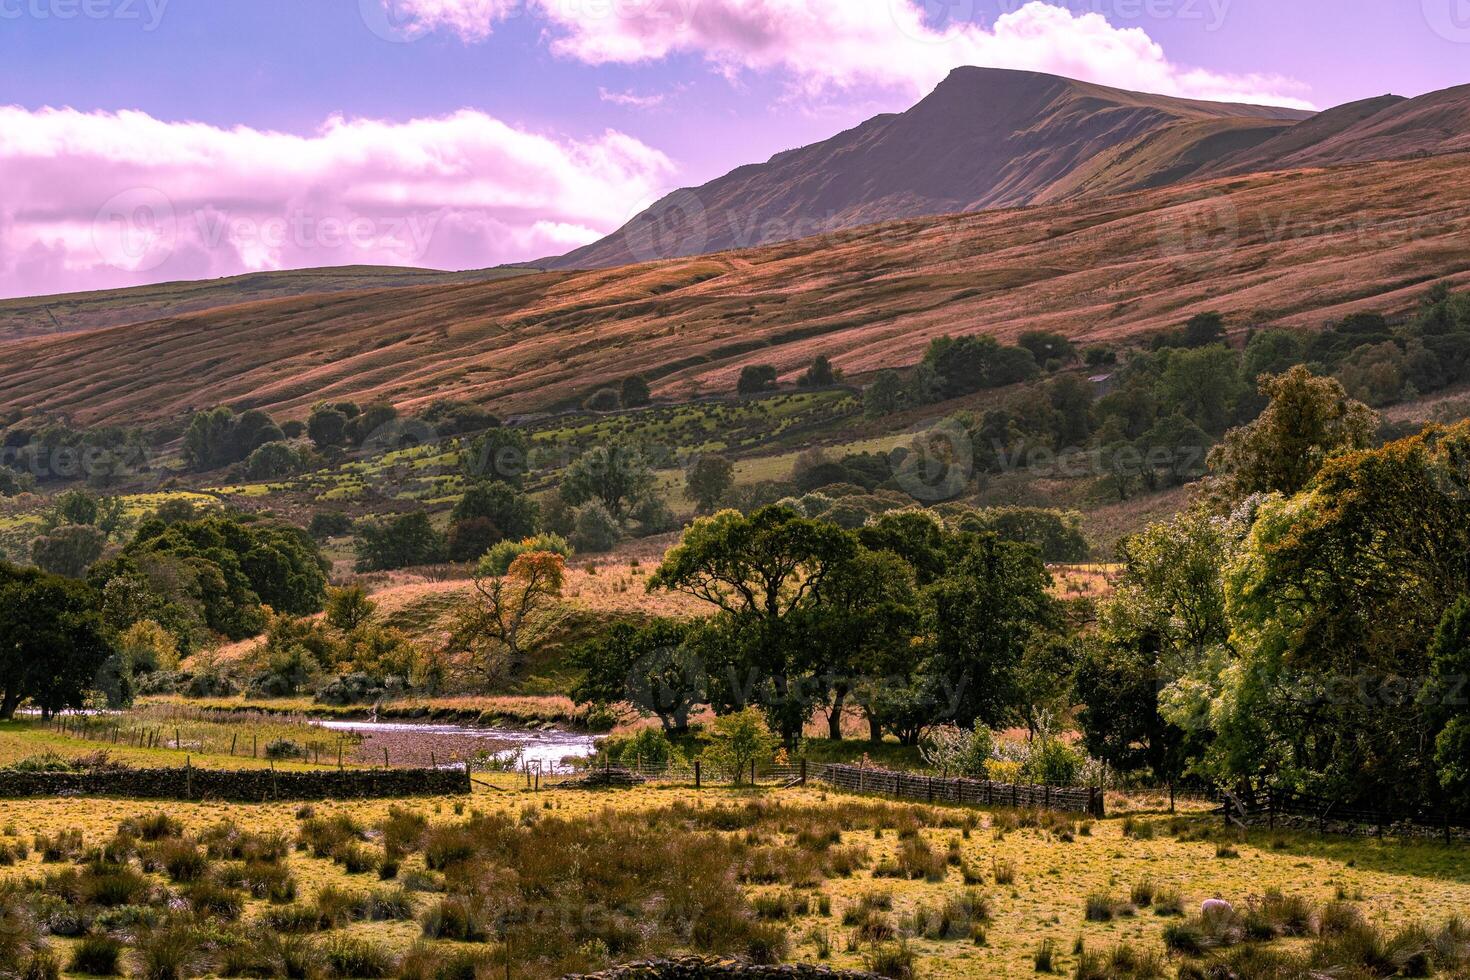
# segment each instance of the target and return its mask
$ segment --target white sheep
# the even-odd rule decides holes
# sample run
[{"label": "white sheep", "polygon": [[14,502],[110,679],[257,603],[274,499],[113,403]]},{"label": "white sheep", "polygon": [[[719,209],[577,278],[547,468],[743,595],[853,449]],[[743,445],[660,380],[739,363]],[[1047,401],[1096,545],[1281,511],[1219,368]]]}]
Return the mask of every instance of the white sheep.
[{"label": "white sheep", "polygon": [[1229,902],[1218,898],[1204,900],[1201,909],[1201,917],[1207,919],[1218,917],[1226,917],[1234,914],[1233,905]]}]

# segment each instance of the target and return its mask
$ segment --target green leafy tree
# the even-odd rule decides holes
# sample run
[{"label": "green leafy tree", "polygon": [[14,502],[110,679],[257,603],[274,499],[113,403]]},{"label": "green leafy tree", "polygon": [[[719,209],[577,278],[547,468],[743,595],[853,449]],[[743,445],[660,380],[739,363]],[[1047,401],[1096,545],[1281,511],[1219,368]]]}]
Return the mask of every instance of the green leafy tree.
[{"label": "green leafy tree", "polygon": [[810,366],[803,374],[799,380],[799,386],[809,388],[826,387],[836,384],[840,379],[840,373],[834,369],[828,355],[818,355]]},{"label": "green leafy tree", "polygon": [[1225,347],[1213,346],[1190,350],[1171,350],[1158,385],[1158,398],[1164,413],[1180,412],[1209,434],[1223,433],[1233,420],[1240,400],[1249,390],[1240,377],[1239,354]]},{"label": "green leafy tree", "polygon": [[716,718],[705,736],[707,743],[705,755],[732,775],[735,785],[740,785],[749,774],[753,764],[772,759],[780,742],[771,732],[761,714],[752,708]]},{"label": "green leafy tree", "polygon": [[361,585],[354,584],[329,589],[325,609],[325,618],[329,625],[344,632],[351,632],[368,623],[375,616],[377,605],[368,596],[367,590]]},{"label": "green leafy tree", "polygon": [[106,535],[96,527],[84,525],[63,525],[35,538],[32,543],[32,560],[44,571],[67,578],[79,579],[85,576],[87,569],[101,557],[106,545]]},{"label": "green leafy tree", "polygon": [[348,416],[339,409],[328,405],[319,405],[313,408],[307,423],[307,433],[312,442],[318,450],[323,451],[344,446],[348,440]]},{"label": "green leafy tree", "polygon": [[820,602],[821,593],[836,566],[855,557],[857,544],[850,534],[834,526],[802,518],[786,507],[767,507],[747,517],[730,510],[696,521],[685,533],[682,542],[669,551],[647,587],[680,592],[702,600],[718,611],[730,661],[744,677],[755,677],[754,689],[731,698],[739,708],[746,701],[763,706],[788,744],[794,746],[820,692],[808,682],[818,663],[811,649],[799,642],[801,611]]},{"label": "green leafy tree", "polygon": [[1036,630],[1049,628],[1057,613],[1049,592],[1052,580],[1035,547],[1001,540],[992,534],[967,536],[956,549],[949,571],[925,591],[925,629],[933,649],[927,670],[945,701],[934,706],[931,718],[949,720],[969,729],[978,721],[991,728],[1002,728],[1022,717],[1019,695],[1021,688],[1020,666],[1027,646]]},{"label": "green leafy tree", "polygon": [[390,570],[434,563],[443,559],[447,548],[444,538],[433,526],[427,514],[421,510],[383,518],[365,520],[358,523],[355,545],[357,555],[356,567],[359,572]]},{"label": "green leafy tree", "polygon": [[903,380],[896,371],[884,370],[879,373],[864,391],[863,397],[864,413],[871,418],[880,418],[896,413],[903,406],[905,391]]},{"label": "green leafy tree", "polygon": [[695,502],[700,513],[709,513],[715,509],[734,484],[734,465],[726,458],[717,454],[700,454],[690,463],[685,476],[685,496]]},{"label": "green leafy tree", "polygon": [[502,481],[513,486],[521,486],[530,470],[530,438],[523,429],[501,426],[489,429],[476,438],[461,456],[461,470],[470,479],[480,481]]},{"label": "green leafy tree", "polygon": [[657,716],[667,734],[683,734],[688,731],[690,712],[707,698],[708,682],[699,641],[700,623],[660,618],[643,625],[620,622],[574,651],[571,662],[583,674],[570,692],[578,704],[612,704],[626,702],[642,713]]},{"label": "green leafy tree", "polygon": [[777,369],[771,365],[747,365],[742,370],[737,381],[737,393],[741,395],[750,395],[768,392],[776,389],[778,374]]},{"label": "green leafy tree", "polygon": [[1216,312],[1206,312],[1191,317],[1184,327],[1182,338],[1185,347],[1198,348],[1225,343],[1227,336],[1224,317]]},{"label": "green leafy tree", "polygon": [[1228,506],[1253,494],[1274,492],[1290,495],[1303,491],[1328,458],[1336,453],[1370,447],[1380,419],[1369,407],[1348,397],[1342,385],[1334,379],[1314,377],[1306,367],[1296,366],[1284,374],[1262,377],[1259,392],[1270,400],[1257,420],[1229,432],[1209,457],[1209,466],[1215,477],[1215,491]]},{"label": "green leafy tree", "polygon": [[655,485],[655,477],[646,457],[638,448],[628,443],[617,442],[593,447],[580,455],[565,471],[560,490],[560,495],[573,506],[579,507],[596,499],[619,523],[651,494]]},{"label": "green leafy tree", "polygon": [[642,376],[634,375],[624,379],[620,388],[621,403],[626,407],[633,408],[647,406],[651,401],[651,393],[648,383]]},{"label": "green leafy tree", "polygon": [[1470,596],[1462,596],[1445,612],[1429,648],[1432,683],[1427,686],[1421,700],[1428,711],[1430,725],[1438,730],[1435,740],[1435,762],[1438,769],[1439,782],[1451,805],[1463,813],[1470,813],[1470,708],[1467,704],[1466,691],[1470,689]]},{"label": "green leafy tree", "polygon": [[623,529],[620,523],[600,500],[592,499],[577,510],[570,541],[578,552],[600,554],[613,550],[623,538]]},{"label": "green leafy tree", "polygon": [[0,607],[7,611],[0,619],[0,720],[11,720],[22,703],[29,700],[47,717],[62,709],[83,707],[87,692],[112,654],[98,610],[98,595],[87,585],[47,574],[35,569],[23,569],[0,561]]}]

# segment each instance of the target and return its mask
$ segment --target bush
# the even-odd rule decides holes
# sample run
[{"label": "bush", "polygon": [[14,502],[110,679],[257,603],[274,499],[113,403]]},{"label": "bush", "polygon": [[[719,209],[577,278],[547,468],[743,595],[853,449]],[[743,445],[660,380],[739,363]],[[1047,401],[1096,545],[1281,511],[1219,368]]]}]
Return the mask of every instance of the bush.
[{"label": "bush", "polygon": [[90,935],[81,939],[74,948],[68,968],[68,972],[95,976],[110,977],[119,975],[119,965],[123,946],[118,940],[106,935]]},{"label": "bush", "polygon": [[321,949],[326,963],[334,977],[370,980],[389,976],[393,968],[393,958],[385,947],[364,938],[345,935],[336,935],[327,940]]},{"label": "bush", "polygon": [[135,947],[136,963],[132,975],[142,980],[184,980],[194,974],[201,957],[200,945],[193,929],[181,924],[172,924],[145,933],[139,937]]},{"label": "bush", "polygon": [[873,973],[891,980],[911,980],[918,975],[915,970],[916,956],[912,949],[905,943],[888,943],[876,947],[864,959],[865,968]]},{"label": "bush", "polygon": [[593,499],[577,510],[571,542],[578,552],[594,554],[605,553],[614,549],[622,538],[622,528],[604,504]]},{"label": "bush", "polygon": [[547,533],[519,540],[505,540],[492,545],[480,560],[478,570],[481,577],[504,577],[517,557],[528,552],[541,552],[557,554],[569,559],[573,553],[572,547],[563,536]]},{"label": "bush", "polygon": [[620,410],[623,406],[621,394],[617,389],[608,387],[597,390],[583,402],[583,408],[589,411],[600,412],[610,412]]}]

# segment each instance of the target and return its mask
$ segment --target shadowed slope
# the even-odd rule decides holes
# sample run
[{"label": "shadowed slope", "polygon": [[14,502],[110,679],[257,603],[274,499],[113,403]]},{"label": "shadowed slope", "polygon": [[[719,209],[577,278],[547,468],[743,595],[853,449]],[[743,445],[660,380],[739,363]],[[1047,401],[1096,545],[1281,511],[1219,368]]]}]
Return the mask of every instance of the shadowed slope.
[{"label": "shadowed slope", "polygon": [[[764,164],[743,167],[701,187],[675,193],[608,238],[543,264],[556,268],[592,268],[755,245],[886,220],[1032,204],[1082,193],[1118,192],[1178,181],[1220,155],[1262,142],[1309,113],[1286,109],[1196,101],[1136,93],[1034,72],[968,67],[955,70],[933,93],[905,113],[879,116],[821,143],[781,153]],[[673,233],[649,226],[672,218],[689,222]]]}]

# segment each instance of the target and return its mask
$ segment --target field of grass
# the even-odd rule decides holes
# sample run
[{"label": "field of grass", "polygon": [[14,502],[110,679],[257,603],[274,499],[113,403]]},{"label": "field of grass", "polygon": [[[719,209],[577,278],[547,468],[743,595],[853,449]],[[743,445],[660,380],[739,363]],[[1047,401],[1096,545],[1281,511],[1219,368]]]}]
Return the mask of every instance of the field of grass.
[{"label": "field of grass", "polygon": [[[1187,916],[1206,898],[1222,896],[1240,907],[1274,889],[1319,905],[1346,897],[1373,921],[1394,927],[1439,918],[1470,903],[1470,868],[1462,851],[1434,844],[1318,839],[1307,835],[1256,833],[1220,842],[1214,818],[1135,815],[1079,824],[1067,819],[1029,819],[1025,815],[866,801],[813,787],[781,791],[678,787],[595,792],[567,789],[528,793],[514,777],[491,777],[496,789],[479,787],[473,798],[316,805],[315,818],[346,816],[369,832],[356,849],[364,870],[352,874],[342,856],[301,850],[283,859],[296,886],[296,906],[312,904],[334,888],[359,894],[408,882],[407,909],[379,922],[350,916],[315,942],[333,943],[340,934],[365,940],[396,956],[415,948],[443,895],[421,889],[450,888],[451,895],[476,888],[461,874],[426,869],[436,846],[403,845],[394,879],[380,886],[368,863],[383,851],[383,838],[373,832],[396,810],[420,814],[444,847],[459,838],[433,829],[460,822],[469,807],[485,834],[468,847],[490,849],[477,875],[515,873],[526,885],[567,875],[570,853],[553,851],[533,860],[524,851],[538,839],[635,840],[678,861],[728,861],[742,901],[720,915],[780,932],[790,959],[859,967],[876,951],[894,949],[883,937],[902,938],[916,957],[917,977],[1033,977],[1035,952],[1048,938],[1056,946],[1055,970],[1071,974],[1079,958],[1076,948],[1102,952],[1121,942],[1162,952],[1165,928],[1182,920],[1164,901],[1131,907],[1144,891],[1173,898]],[[155,811],[149,804],[119,800],[0,801],[0,828],[17,842],[76,828],[87,847],[105,843],[123,820]],[[297,805],[178,803],[166,807],[189,835],[228,821],[258,833],[289,835],[308,830]],[[58,869],[34,854],[0,871],[13,881]],[[581,935],[562,955],[597,962],[617,955]],[[284,903],[242,897],[241,921],[257,922]],[[607,883],[590,867],[576,899],[593,908]],[[594,913],[565,931],[618,933],[615,924]],[[495,958],[505,947],[489,943],[432,943],[442,950],[474,949]],[[686,945],[648,928],[653,937],[630,951]],[[962,898],[969,911],[937,926],[939,909]],[[1107,922],[1088,918],[1088,905],[1109,907]],[[155,888],[189,891],[153,872]],[[740,942],[774,943],[745,927]],[[516,862],[493,873],[496,850]],[[552,976],[527,963],[516,977]],[[54,939],[66,960],[77,940]],[[702,889],[712,898],[721,889],[712,878]],[[540,912],[566,912],[547,899]]]}]

